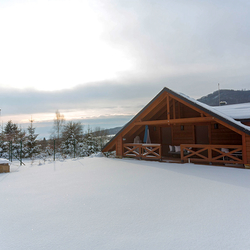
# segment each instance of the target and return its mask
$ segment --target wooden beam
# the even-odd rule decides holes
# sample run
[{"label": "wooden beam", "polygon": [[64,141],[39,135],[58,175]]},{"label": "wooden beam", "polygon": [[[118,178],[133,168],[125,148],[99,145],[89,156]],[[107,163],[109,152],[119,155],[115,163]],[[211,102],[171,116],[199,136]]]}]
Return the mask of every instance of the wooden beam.
[{"label": "wooden beam", "polygon": [[176,113],[175,106],[175,99],[173,99],[173,119],[176,119],[176,114],[175,111]]},{"label": "wooden beam", "polygon": [[[146,119],[144,118],[147,117],[149,113],[153,112],[154,115],[155,109],[159,104],[164,103],[165,103],[165,100],[166,96],[164,92],[163,94],[158,97],[151,105],[144,110],[143,111],[139,116],[137,113],[136,117],[137,116],[136,120],[138,121],[142,119]],[[134,122],[132,122],[122,130],[121,135],[122,137],[126,135],[134,126]]]},{"label": "wooden beam", "polygon": [[[135,126],[133,127],[132,127],[130,131],[126,132],[128,133],[122,136],[125,137],[130,138],[131,136],[135,135],[135,136],[140,134],[145,128],[144,126],[141,127]],[[143,139],[142,137],[141,139]]]},{"label": "wooden beam", "polygon": [[242,156],[243,164],[247,164],[247,159],[246,144],[246,136],[244,133],[242,136],[242,148],[243,146],[242,152]]},{"label": "wooden beam", "polygon": [[209,114],[205,113],[199,108],[198,108],[192,104],[190,104],[187,102],[169,93],[169,96],[174,99],[180,103],[181,103],[186,106],[196,111],[197,111],[200,115],[202,111],[203,113],[203,114],[207,115]]},{"label": "wooden beam", "polygon": [[177,119],[161,120],[147,121],[135,122],[134,125],[155,125],[172,124],[177,124],[184,123],[182,124],[189,123],[196,123],[209,122],[214,120],[214,118],[212,117],[197,117],[193,118],[187,118]]},{"label": "wooden beam", "polygon": [[167,93],[167,120],[170,120],[170,107],[169,96]]},{"label": "wooden beam", "polygon": [[181,116],[181,106],[180,108],[181,104],[182,103],[178,102],[178,117],[180,120]]},{"label": "wooden beam", "polygon": [[138,116],[140,117],[136,117],[142,119],[148,115],[152,110],[154,114],[154,109],[162,102],[164,102],[165,96],[164,94],[160,96],[159,95],[158,99],[157,99],[148,107]]},{"label": "wooden beam", "polygon": [[152,110],[146,115],[142,118],[145,120],[150,120],[157,115],[160,110],[165,110],[166,113],[166,100],[165,98],[162,102],[157,105],[157,107],[156,107]]}]

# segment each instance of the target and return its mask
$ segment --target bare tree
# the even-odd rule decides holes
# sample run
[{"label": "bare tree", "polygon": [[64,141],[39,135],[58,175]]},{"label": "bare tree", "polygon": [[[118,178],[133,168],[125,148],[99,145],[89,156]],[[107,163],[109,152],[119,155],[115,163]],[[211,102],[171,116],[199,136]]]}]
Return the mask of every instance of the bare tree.
[{"label": "bare tree", "polygon": [[56,117],[55,115],[54,122],[54,129],[56,133],[57,137],[58,141],[59,140],[61,131],[63,127],[65,121],[64,116],[64,115],[59,112],[59,111],[58,109],[55,113]]}]

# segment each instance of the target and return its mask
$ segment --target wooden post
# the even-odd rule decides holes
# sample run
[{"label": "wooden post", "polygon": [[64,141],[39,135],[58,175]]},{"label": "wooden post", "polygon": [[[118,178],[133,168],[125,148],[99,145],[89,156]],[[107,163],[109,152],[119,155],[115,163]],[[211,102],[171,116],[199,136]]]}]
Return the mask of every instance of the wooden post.
[{"label": "wooden post", "polygon": [[20,167],[22,164],[22,141],[21,139],[20,146]]},{"label": "wooden post", "polygon": [[212,144],[212,135],[211,126],[211,122],[208,126],[208,134],[209,144]]},{"label": "wooden post", "polygon": [[53,154],[54,152],[53,159],[55,162],[55,138],[54,140],[54,150]]},{"label": "wooden post", "polygon": [[207,148],[208,152],[208,160],[211,164],[212,160],[213,162],[212,157],[212,151],[211,147],[208,146]]},{"label": "wooden post", "polygon": [[242,156],[243,164],[247,164],[247,159],[246,144],[246,135],[244,134],[242,134]]},{"label": "wooden post", "polygon": [[116,156],[121,157],[123,156],[123,149],[122,136],[120,136],[117,138],[116,149]]},{"label": "wooden post", "polygon": [[173,119],[176,119],[176,114],[175,103],[175,99],[173,99]]},{"label": "wooden post", "polygon": [[167,120],[170,120],[170,108],[169,95],[167,95]]},{"label": "wooden post", "polygon": [[74,159],[76,156],[76,139],[74,137]]},{"label": "wooden post", "polygon": [[181,103],[179,101],[178,104],[178,118],[181,118],[181,106],[180,108]]},{"label": "wooden post", "polygon": [[192,125],[192,136],[193,144],[197,143],[196,142],[196,136],[195,129],[195,125]]},{"label": "wooden post", "polygon": [[182,144],[180,144],[181,158],[181,162],[184,163],[183,156],[184,158],[184,151],[183,153],[184,150]]}]

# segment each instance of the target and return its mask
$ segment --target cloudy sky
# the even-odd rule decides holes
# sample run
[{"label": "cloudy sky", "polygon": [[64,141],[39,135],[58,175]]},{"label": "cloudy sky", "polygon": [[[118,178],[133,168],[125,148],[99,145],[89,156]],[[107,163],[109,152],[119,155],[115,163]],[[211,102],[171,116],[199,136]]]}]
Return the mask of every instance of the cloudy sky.
[{"label": "cloudy sky", "polygon": [[250,2],[246,0],[230,0],[226,1],[214,0],[178,0],[174,1],[166,0],[12,0],[0,0],[0,98],[1,118],[3,125],[10,119],[25,128],[32,116],[41,136],[46,136],[50,133],[55,111],[59,110],[68,119],[81,121],[84,125],[99,126],[105,128],[123,125],[159,92],[164,86],[176,91],[184,93],[196,99],[217,90],[219,82],[222,89],[249,89],[250,83]]}]

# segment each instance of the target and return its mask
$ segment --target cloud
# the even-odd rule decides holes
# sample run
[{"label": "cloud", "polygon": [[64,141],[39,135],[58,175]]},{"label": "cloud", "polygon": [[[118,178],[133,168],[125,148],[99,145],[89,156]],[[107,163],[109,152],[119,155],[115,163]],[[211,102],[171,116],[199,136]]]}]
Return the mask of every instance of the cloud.
[{"label": "cloud", "polygon": [[[249,1],[241,1],[236,3],[232,1],[223,2],[219,1],[149,1],[136,1],[124,3],[124,1],[116,1],[115,8],[112,0],[106,13],[106,26],[111,28],[105,34],[105,38],[115,46],[126,49],[132,58],[133,56],[137,64],[135,70],[139,76],[156,77],[160,75],[163,78],[185,76],[207,74],[219,76],[216,82],[222,77],[243,74],[249,76],[248,69],[250,52],[249,48],[250,36],[247,25],[250,21],[249,12]],[[189,88],[189,82],[183,82],[182,86],[187,89]]]},{"label": "cloud", "polygon": [[103,27],[98,18],[98,11],[91,2],[74,0],[70,1],[43,1],[36,0],[32,1],[24,1],[6,4],[4,8],[0,2],[0,31],[1,35],[0,44],[0,67],[1,71],[0,84],[17,88],[29,87],[33,87],[40,90],[50,90],[67,89],[82,83],[90,81],[97,81],[112,78],[116,76],[117,72],[129,70],[133,64],[132,60],[125,55],[122,50],[118,51],[102,41],[101,36]]},{"label": "cloud", "polygon": [[104,122],[108,119],[120,119],[134,115],[156,95],[164,86],[176,91],[184,93],[194,98],[198,98],[216,90],[219,82],[221,88],[238,89],[249,89],[250,32],[247,25],[250,21],[249,8],[249,1],[201,1],[139,0],[131,1],[115,0],[101,1],[97,0],[89,1],[68,0],[62,1],[25,1],[0,2],[0,31],[3,38],[0,42],[0,107],[2,111],[2,118],[11,119],[21,123],[27,123],[32,114],[37,121],[52,121],[57,109],[69,119],[86,119],[90,122]]},{"label": "cloud", "polygon": [[94,82],[78,86],[69,90],[53,91],[40,91],[29,89],[22,90],[14,89],[8,89],[0,88],[0,107],[4,116],[25,115],[40,114],[46,116],[46,114],[53,113],[57,110],[68,113],[75,113],[77,118],[84,117],[97,117],[103,115],[108,115],[121,114],[128,115],[135,114],[159,92],[163,87],[167,87],[175,91],[184,93],[194,98],[198,98],[209,93],[217,89],[218,78],[221,84],[221,88],[225,88],[225,81],[228,87],[233,89],[236,83],[239,89],[249,88],[249,80],[248,75],[243,74],[238,76],[231,72],[226,75],[215,74],[211,75],[209,71],[204,73],[191,73],[184,75],[181,74],[177,77],[173,76],[169,77],[163,77],[159,76],[154,78],[144,79],[131,78],[125,75],[121,81],[108,81]]},{"label": "cloud", "polygon": [[[0,40],[0,84],[5,87],[12,86],[20,88],[27,86],[42,90],[69,89],[83,85],[87,85],[85,90],[99,94],[98,90],[92,91],[90,85],[107,85],[107,91],[101,87],[102,96],[113,91],[119,96],[116,86],[109,87],[118,84],[122,92],[128,88],[120,85],[139,86],[143,85],[151,91],[151,84],[158,88],[154,93],[158,92],[161,87],[168,85],[187,92],[196,84],[203,86],[195,90],[194,96],[206,94],[212,90],[211,85],[216,86],[219,81],[224,88],[246,88],[249,83],[250,34],[248,30],[249,16],[249,1],[243,0],[238,2],[232,1],[207,1],[189,0],[168,1],[137,0],[133,1],[111,0],[103,2],[98,0],[88,1],[80,1],[76,0],[68,1],[42,1],[36,0],[0,4],[0,29],[3,39]],[[54,95],[54,103],[59,102],[59,95]],[[53,95],[48,95],[43,98],[49,98]]]}]

